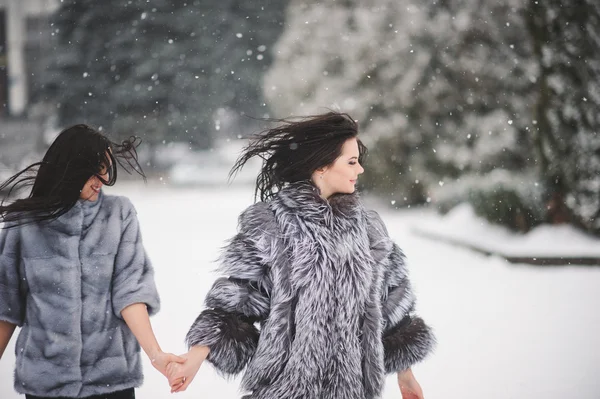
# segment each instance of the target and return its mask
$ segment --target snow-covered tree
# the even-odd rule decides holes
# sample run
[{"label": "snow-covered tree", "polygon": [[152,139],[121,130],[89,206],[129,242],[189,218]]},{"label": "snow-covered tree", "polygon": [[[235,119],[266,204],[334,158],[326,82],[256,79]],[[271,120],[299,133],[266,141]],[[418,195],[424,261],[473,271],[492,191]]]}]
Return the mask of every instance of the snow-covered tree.
[{"label": "snow-covered tree", "polygon": [[537,100],[534,114],[535,120],[536,145],[540,160],[540,172],[545,178],[550,202],[553,206],[550,217],[559,221],[571,219],[590,230],[600,234],[600,3],[592,0],[578,0],[567,3],[556,0],[541,2],[529,0],[527,21],[539,70],[539,77],[536,83]]},{"label": "snow-covered tree", "polygon": [[[372,145],[376,138],[383,136],[400,137],[400,142],[387,154],[378,154],[381,164],[370,163],[370,170],[378,169],[390,193],[396,190],[416,197],[412,202],[424,200],[419,190],[422,184],[416,183],[414,189],[402,189],[405,184],[415,180],[411,168],[420,168],[414,160],[409,167],[405,159],[415,148],[428,146],[420,131],[408,130],[409,122],[403,105],[414,97],[412,89],[422,75],[421,65],[427,62],[428,54],[415,52],[409,39],[414,29],[419,29],[424,18],[422,11],[408,0],[291,1],[286,20],[286,30],[277,44],[274,64],[265,78],[265,93],[274,112],[279,116],[324,112],[325,107],[338,108],[349,113],[358,120],[364,134],[362,139]],[[398,163],[394,174],[404,173],[404,176],[387,178],[388,163]]]},{"label": "snow-covered tree", "polygon": [[462,0],[458,1],[431,1],[423,5],[428,18],[423,30],[411,36],[416,46],[430,52],[431,56],[415,94],[416,102],[407,106],[412,116],[412,128],[434,133],[432,149],[433,155],[426,167],[438,181],[427,181],[427,192],[439,206],[445,207],[458,201],[470,201],[478,213],[494,221],[525,231],[542,220],[544,203],[540,191],[539,177],[530,171],[537,161],[533,149],[531,112],[535,98],[533,90],[537,72],[531,44],[526,35],[525,6],[519,1],[510,0],[496,1]]},{"label": "snow-covered tree", "polygon": [[[531,85],[529,71],[531,64],[523,60],[519,30],[518,1],[485,2],[473,0],[440,3],[382,0],[369,1],[292,2],[288,11],[288,28],[277,45],[275,63],[266,78],[265,91],[274,110],[282,114],[314,112],[320,107],[333,105],[349,112],[359,120],[367,141],[375,143],[376,163],[370,163],[371,180],[394,195],[396,202],[412,203],[424,201],[428,195],[428,186],[468,172],[487,172],[499,166],[521,167],[525,157],[522,144],[526,130],[518,118],[526,108],[526,88]],[[295,79],[287,78],[292,70]]]},{"label": "snow-covered tree", "polygon": [[[524,230],[548,218],[546,206],[551,205],[554,175],[549,157],[560,163],[566,161],[564,154],[535,151],[541,141],[554,145],[545,135],[540,139],[541,118],[536,117],[542,99],[543,111],[552,113],[540,96],[544,73],[532,32],[532,13],[563,14],[559,6],[536,1],[502,0],[432,0],[421,2],[381,0],[308,2],[297,0],[289,5],[286,31],[277,44],[275,61],[265,80],[265,93],[273,109],[280,115],[317,112],[325,106],[339,107],[357,118],[372,149],[367,181],[387,193],[398,206],[433,200],[443,206],[460,201],[471,201],[481,213],[493,220]],[[556,80],[584,88],[581,82],[589,82],[585,93],[571,91],[568,95],[588,104],[589,114],[598,119],[597,104],[592,98],[597,89],[582,74],[592,75],[590,52],[594,45],[598,56],[597,32],[593,29],[579,28],[580,36],[591,35],[587,48],[565,30],[555,32],[545,51],[558,54],[551,46],[577,48],[578,64],[572,58],[570,76]],[[593,201],[595,168],[597,157],[592,156],[596,136],[593,128],[576,128],[579,143],[587,142],[590,149],[578,151],[569,164],[586,163],[590,177],[581,181],[591,195],[569,196],[571,203],[587,204],[588,213],[599,208]],[[570,101],[555,96],[553,101],[565,107]],[[587,11],[588,24],[595,20],[594,12]],[[583,178],[586,172],[578,166],[579,177]],[[568,132],[556,124],[557,131]]]},{"label": "snow-covered tree", "polygon": [[206,147],[219,130],[221,110],[228,110],[227,114],[262,116],[266,112],[261,90],[261,77],[270,62],[270,48],[282,29],[285,1],[257,0],[250,4],[241,0],[225,0],[216,2],[205,0],[141,0],[121,1],[65,0],[55,16],[54,27],[57,36],[55,58],[45,85],[45,98],[58,101],[60,123],[66,124],[84,120],[95,125],[127,134],[136,133],[152,142],[169,141],[185,141]]}]

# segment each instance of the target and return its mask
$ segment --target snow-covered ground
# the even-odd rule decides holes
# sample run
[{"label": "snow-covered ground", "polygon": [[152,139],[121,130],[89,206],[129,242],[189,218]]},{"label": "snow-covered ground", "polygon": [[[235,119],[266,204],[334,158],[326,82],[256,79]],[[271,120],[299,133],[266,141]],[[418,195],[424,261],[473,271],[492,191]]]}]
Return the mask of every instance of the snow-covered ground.
[{"label": "snow-covered ground", "polygon": [[482,218],[477,216],[473,208],[468,204],[461,204],[444,216],[432,215],[427,219],[418,224],[413,226],[413,230],[431,237],[438,237],[442,239],[449,239],[455,242],[473,246],[489,253],[496,253],[511,257],[535,257],[600,258],[600,240],[587,234],[571,225],[540,225],[525,234],[515,234],[505,227],[491,225]]},{"label": "snow-covered ground", "polygon": [[[542,399],[562,398],[600,399],[600,312],[596,309],[600,301],[600,268],[581,267],[545,268],[509,264],[502,260],[420,238],[411,233],[411,226],[433,218],[426,210],[392,211],[377,206],[391,233],[409,256],[413,283],[419,299],[418,311],[435,330],[439,342],[435,354],[413,369],[428,399],[505,399],[509,398]],[[224,241],[234,235],[238,214],[253,201],[251,186],[240,186],[176,189],[151,183],[147,185],[118,185],[107,192],[128,195],[137,207],[146,247],[155,265],[157,282],[162,298],[162,310],[152,321],[163,349],[177,353],[185,351],[183,339],[188,328],[201,309],[202,299],[214,280],[215,260]],[[187,392],[171,396],[166,380],[144,359],[146,382],[136,393],[140,399],[179,398],[210,398],[229,399],[240,398],[237,381],[224,381],[206,363]],[[12,378],[14,337],[0,365],[0,399],[19,399],[12,389]],[[399,390],[390,377],[383,399],[400,398]]]}]

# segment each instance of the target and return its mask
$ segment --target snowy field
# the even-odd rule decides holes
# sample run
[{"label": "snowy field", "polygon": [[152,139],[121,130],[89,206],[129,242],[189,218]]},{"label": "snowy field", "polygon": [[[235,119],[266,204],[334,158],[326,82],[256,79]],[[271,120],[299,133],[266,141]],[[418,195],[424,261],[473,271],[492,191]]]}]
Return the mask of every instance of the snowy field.
[{"label": "snowy field", "polygon": [[[559,267],[545,268],[508,264],[500,259],[481,256],[466,250],[436,243],[411,234],[411,226],[431,217],[429,213],[420,210],[395,212],[378,207],[392,235],[409,256],[412,279],[418,298],[418,311],[435,330],[439,342],[435,354],[413,369],[423,388],[426,399],[562,399],[566,398],[593,399],[600,398],[600,299],[600,268],[578,267]],[[202,299],[214,280],[215,260],[224,241],[235,233],[237,216],[253,200],[250,186],[213,187],[190,189],[170,189],[154,182],[148,185],[118,185],[106,192],[128,195],[138,210],[146,247],[155,265],[158,286],[162,299],[162,311],[151,320],[163,350],[180,353],[185,351],[183,340],[188,328],[201,309]],[[141,399],[177,398],[208,398],[231,399],[240,397],[237,380],[226,381],[216,375],[208,364],[203,367],[188,391],[172,396],[167,383],[144,356],[146,381],[136,394]],[[20,397],[12,389],[14,336],[0,364],[0,399],[16,399]],[[390,399],[401,397],[394,379],[389,378],[383,398]]]}]

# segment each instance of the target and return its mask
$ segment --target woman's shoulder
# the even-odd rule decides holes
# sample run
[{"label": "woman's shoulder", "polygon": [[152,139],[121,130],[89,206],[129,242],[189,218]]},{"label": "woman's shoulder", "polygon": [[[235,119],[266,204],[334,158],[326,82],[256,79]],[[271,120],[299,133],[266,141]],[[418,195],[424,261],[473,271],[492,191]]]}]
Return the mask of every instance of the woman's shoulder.
[{"label": "woman's shoulder", "polygon": [[387,228],[383,220],[377,211],[370,209],[365,209],[365,216],[368,229],[369,232],[372,237],[383,237],[388,236]]},{"label": "woman's shoulder", "polygon": [[104,194],[103,197],[103,206],[111,213],[119,213],[123,219],[137,215],[135,207],[132,202],[128,197],[119,195],[108,195]]},{"label": "woman's shoulder", "polygon": [[240,214],[239,221],[242,224],[257,220],[263,221],[265,222],[274,219],[274,213],[271,208],[269,201],[265,202],[257,202],[249,206]]},{"label": "woman's shoulder", "polygon": [[18,241],[20,237],[20,231],[22,226],[13,222],[6,222],[4,223],[0,223],[0,254],[8,254],[12,253],[15,245]]},{"label": "woman's shoulder", "polygon": [[263,233],[267,232],[272,233],[276,232],[275,212],[271,209],[269,201],[266,202],[258,202],[251,205],[244,210],[240,215],[238,219],[238,224],[240,231],[252,234]]}]

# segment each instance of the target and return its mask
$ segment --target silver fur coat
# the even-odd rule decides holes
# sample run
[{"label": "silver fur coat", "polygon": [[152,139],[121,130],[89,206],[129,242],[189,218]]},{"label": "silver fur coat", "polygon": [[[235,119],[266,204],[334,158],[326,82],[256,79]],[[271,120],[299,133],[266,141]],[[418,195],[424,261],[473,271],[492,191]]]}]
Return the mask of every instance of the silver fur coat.
[{"label": "silver fur coat", "polygon": [[140,386],[143,378],[139,343],[121,316],[121,310],[132,304],[145,302],[151,315],[159,310],[160,302],[154,279],[154,270],[144,249],[136,211],[130,200],[124,197],[101,194],[96,201],[78,201],[73,208],[55,220],[21,225],[0,231],[0,320],[22,327],[15,346],[16,362],[13,386],[17,392],[36,396],[80,398],[94,396]]},{"label": "silver fur coat", "polygon": [[216,281],[206,297],[206,308],[194,322],[187,336],[188,346],[205,345],[210,347],[209,361],[223,374],[232,375],[245,371],[241,387],[248,391],[250,399],[370,399],[379,397],[383,387],[385,374],[403,370],[420,361],[433,349],[434,338],[428,326],[414,314],[415,297],[412,292],[402,251],[388,236],[385,226],[376,212],[366,210],[356,194],[337,195],[326,201],[320,198],[316,186],[302,182],[290,185],[279,192],[271,201],[253,204],[240,216],[238,233],[229,243],[222,254],[220,270],[224,276]]}]

